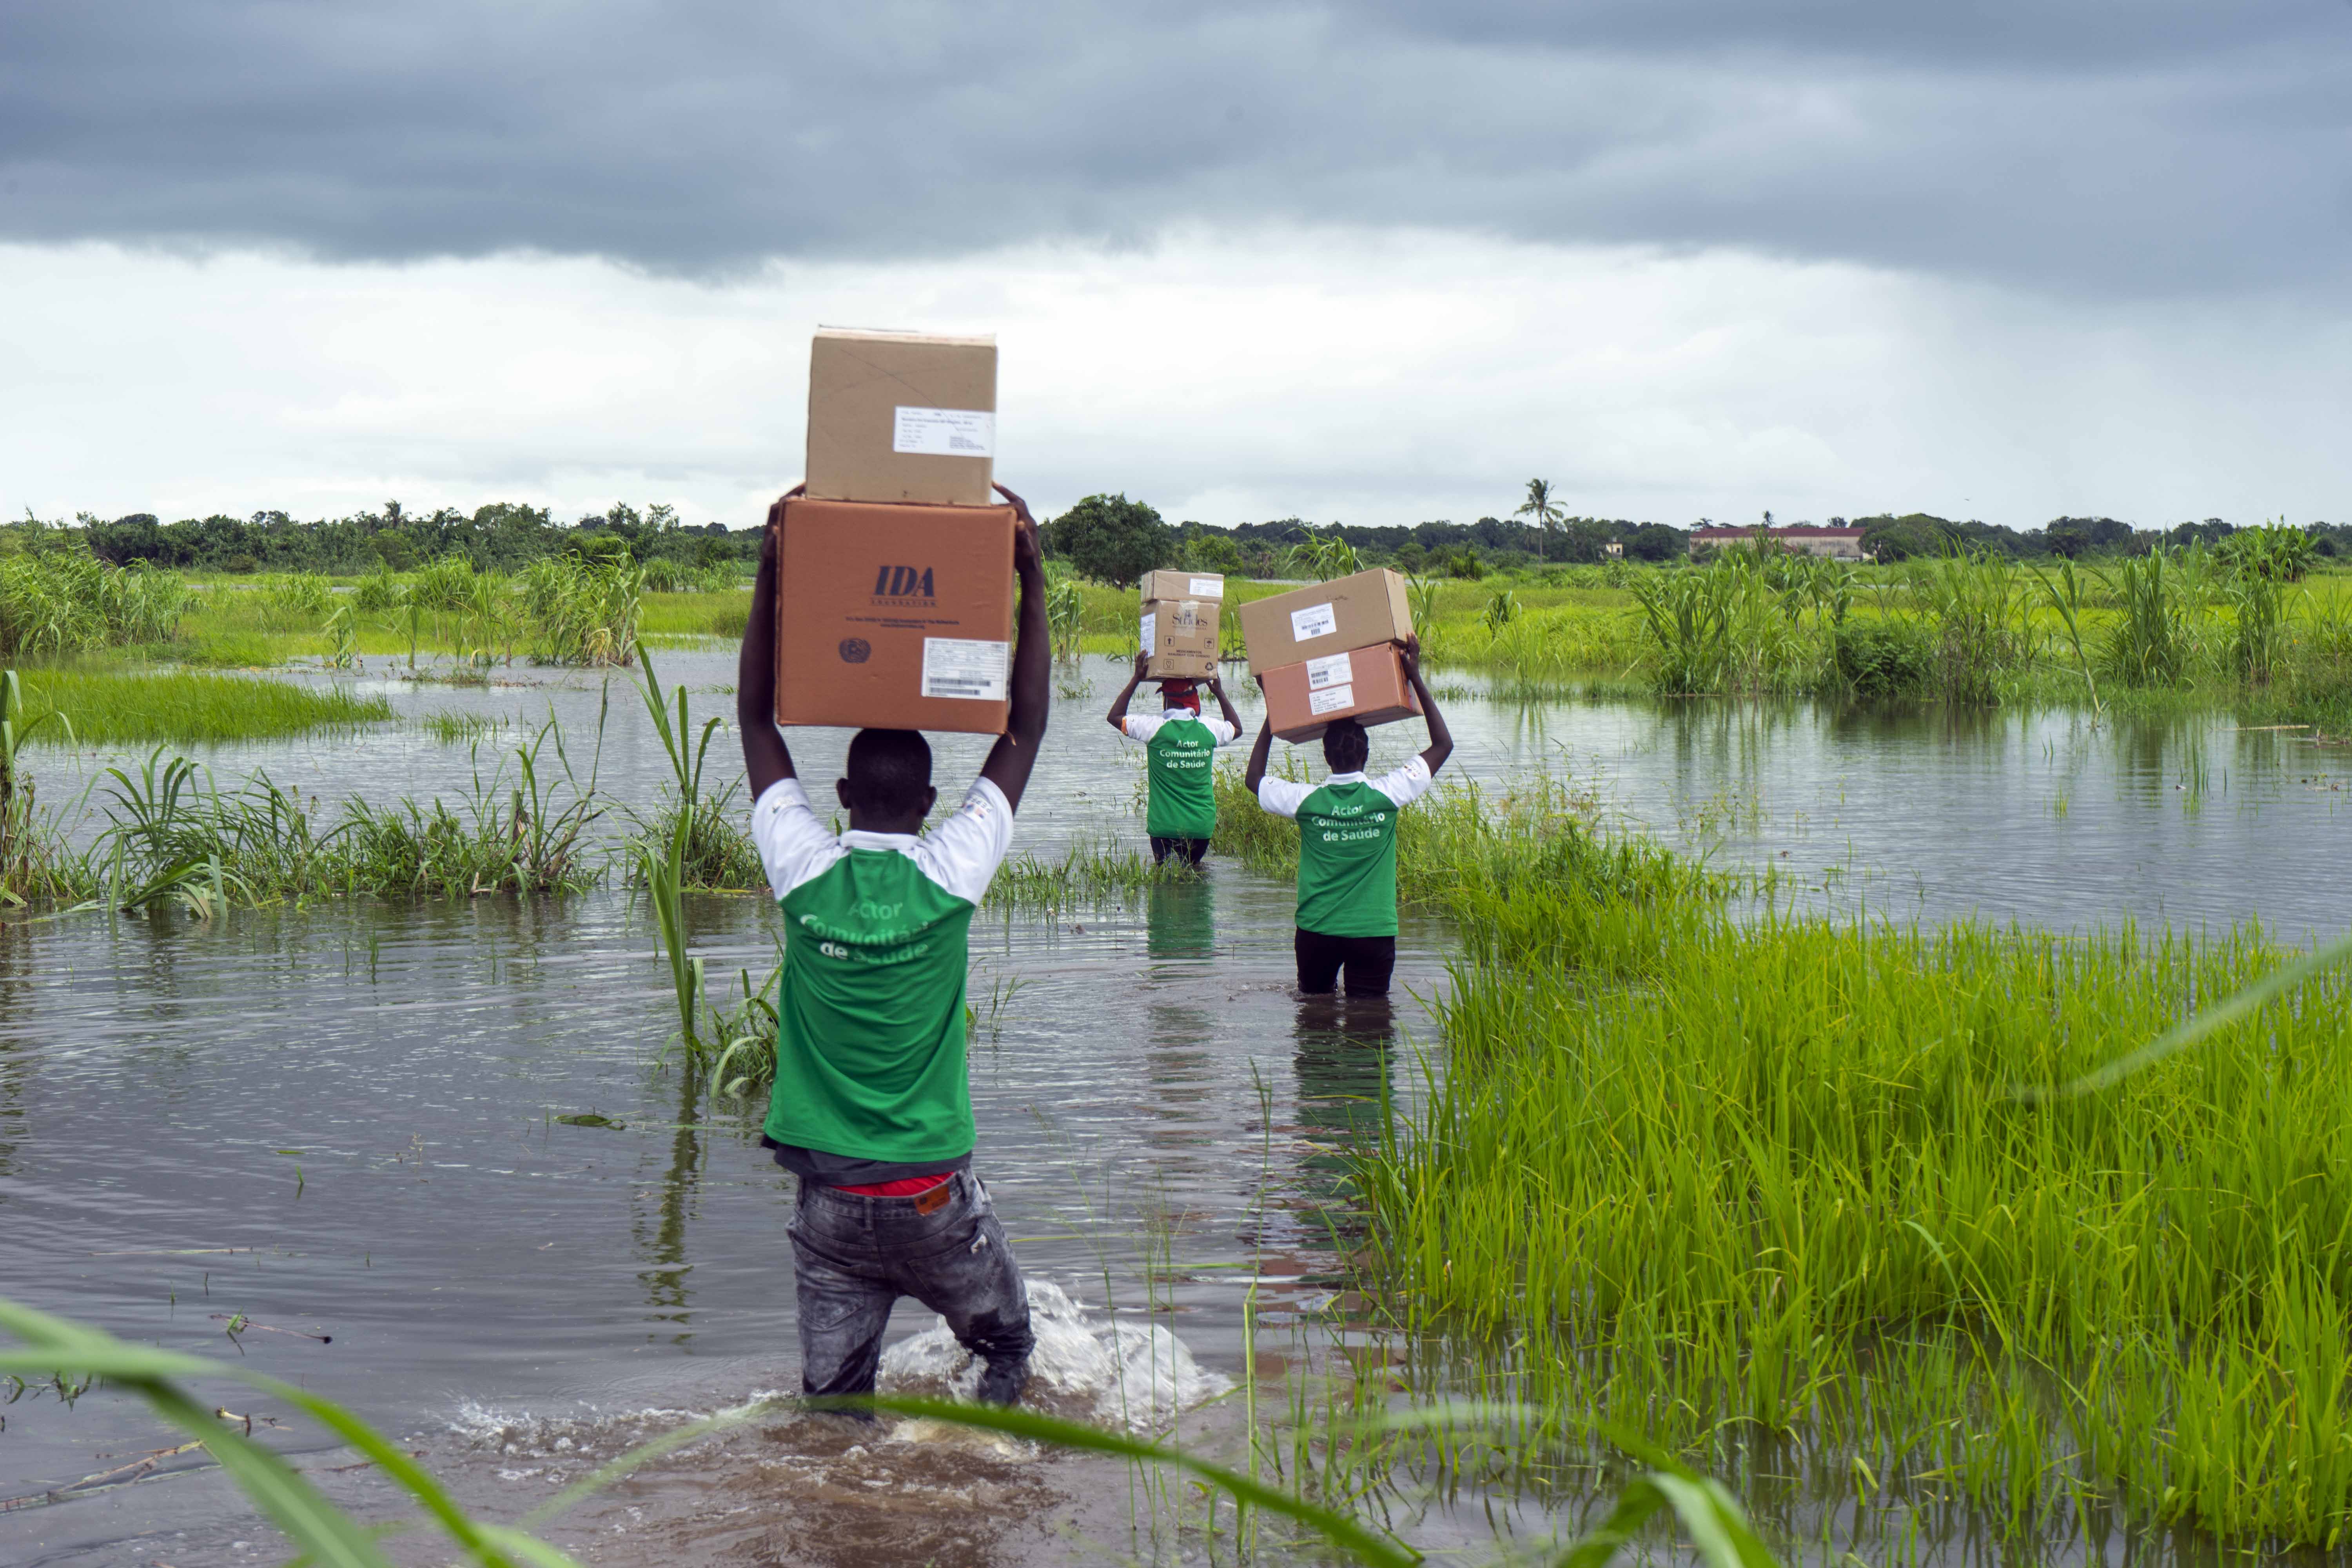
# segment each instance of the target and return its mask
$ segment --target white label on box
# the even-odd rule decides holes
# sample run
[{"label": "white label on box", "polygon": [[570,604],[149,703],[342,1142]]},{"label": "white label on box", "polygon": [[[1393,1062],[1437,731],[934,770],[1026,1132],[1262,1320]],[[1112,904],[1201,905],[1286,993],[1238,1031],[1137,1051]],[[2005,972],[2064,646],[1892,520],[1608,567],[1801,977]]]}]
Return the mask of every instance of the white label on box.
[{"label": "white label on box", "polygon": [[1348,652],[1304,661],[1310,692],[1329,687],[1345,684],[1351,680],[1351,657]]},{"label": "white label on box", "polygon": [[1345,710],[1354,706],[1352,685],[1341,685],[1318,690],[1311,690],[1309,696],[1310,714],[1321,715]]},{"label": "white label on box", "polygon": [[893,452],[957,457],[985,458],[993,456],[994,413],[987,411],[899,406],[895,409]]},{"label": "white label on box", "polygon": [[1000,641],[925,637],[920,694],[927,698],[946,698],[996,701],[1007,700],[1010,643]]},{"label": "white label on box", "polygon": [[1189,584],[1190,596],[1195,599],[1222,599],[1223,582],[1221,577],[1192,577]]},{"label": "white label on box", "polygon": [[1148,656],[1156,654],[1156,635],[1157,615],[1148,614],[1141,616],[1139,637],[1141,652]]},{"label": "white label on box", "polygon": [[1300,643],[1337,633],[1335,604],[1327,603],[1291,612],[1290,616],[1294,641]]}]

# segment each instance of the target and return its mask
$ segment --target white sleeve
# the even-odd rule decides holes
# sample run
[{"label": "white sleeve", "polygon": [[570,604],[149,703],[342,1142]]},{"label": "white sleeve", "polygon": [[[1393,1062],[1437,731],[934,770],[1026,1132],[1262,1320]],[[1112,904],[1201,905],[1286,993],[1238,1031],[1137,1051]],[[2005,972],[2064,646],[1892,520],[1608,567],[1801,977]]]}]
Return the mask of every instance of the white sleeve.
[{"label": "white sleeve", "polygon": [[751,835],[776,898],[780,900],[797,887],[827,870],[844,853],[833,830],[817,818],[798,780],[788,777],[770,786],[752,806]]},{"label": "white sleeve", "polygon": [[1424,760],[1417,754],[1405,763],[1374,782],[1373,787],[1401,809],[1410,805],[1429,790],[1433,781],[1432,773]]},{"label": "white sleeve", "polygon": [[1271,814],[1287,818],[1295,817],[1301,805],[1317,786],[1311,784],[1268,775],[1262,780],[1257,793],[1260,805]]},{"label": "white sleeve", "polygon": [[913,856],[930,880],[953,895],[978,906],[1011,847],[1013,811],[999,788],[985,777],[975,781],[960,809],[919,839]]},{"label": "white sleeve", "polygon": [[1229,724],[1220,716],[1204,716],[1199,721],[1209,731],[1219,745],[1229,744],[1238,739],[1239,730]]},{"label": "white sleeve", "polygon": [[1165,721],[1160,716],[1148,716],[1129,715],[1123,720],[1124,733],[1130,738],[1139,742],[1150,742]]}]

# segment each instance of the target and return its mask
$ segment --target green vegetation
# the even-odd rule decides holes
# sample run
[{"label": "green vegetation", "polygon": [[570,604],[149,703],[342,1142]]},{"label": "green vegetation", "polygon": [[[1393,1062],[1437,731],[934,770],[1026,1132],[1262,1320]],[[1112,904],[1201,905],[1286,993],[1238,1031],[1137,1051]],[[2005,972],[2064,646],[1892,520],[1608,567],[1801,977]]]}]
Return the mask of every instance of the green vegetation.
[{"label": "green vegetation", "polygon": [[0,658],[52,657],[98,648],[169,640],[187,601],[185,585],[176,575],[154,572],[142,565],[128,569],[108,565],[80,552],[55,549],[0,551]]},{"label": "green vegetation", "polygon": [[26,718],[36,724],[54,713],[63,721],[40,730],[38,738],[50,743],[102,746],[156,742],[189,744],[257,740],[327,730],[348,730],[393,719],[392,709],[382,696],[361,697],[338,688],[317,689],[268,679],[185,671],[127,672],[67,667],[20,671]]}]

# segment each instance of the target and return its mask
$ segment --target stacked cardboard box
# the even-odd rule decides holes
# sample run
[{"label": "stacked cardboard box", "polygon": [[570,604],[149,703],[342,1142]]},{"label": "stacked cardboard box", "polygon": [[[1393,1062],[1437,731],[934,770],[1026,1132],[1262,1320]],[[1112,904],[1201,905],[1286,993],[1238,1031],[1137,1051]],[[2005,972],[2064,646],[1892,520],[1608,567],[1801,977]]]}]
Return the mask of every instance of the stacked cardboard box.
[{"label": "stacked cardboard box", "polygon": [[815,337],[811,355],[805,495],[787,500],[779,522],[778,723],[1002,733],[1007,721],[1014,598],[1014,510],[992,501],[996,350],[992,340],[825,329]]},{"label": "stacked cardboard box", "polygon": [[1159,679],[1205,679],[1215,674],[1220,645],[1220,623],[1223,585],[1221,575],[1161,570],[1146,574],[1141,584],[1140,647],[1148,657],[1147,678]]},{"label": "stacked cardboard box", "polygon": [[1250,668],[1263,686],[1274,733],[1292,742],[1314,739],[1337,719],[1351,719],[1369,726],[1418,715],[1422,708],[1404,674],[1400,645],[1413,632],[1403,578],[1391,570],[1375,569],[1242,605],[1241,621]]}]

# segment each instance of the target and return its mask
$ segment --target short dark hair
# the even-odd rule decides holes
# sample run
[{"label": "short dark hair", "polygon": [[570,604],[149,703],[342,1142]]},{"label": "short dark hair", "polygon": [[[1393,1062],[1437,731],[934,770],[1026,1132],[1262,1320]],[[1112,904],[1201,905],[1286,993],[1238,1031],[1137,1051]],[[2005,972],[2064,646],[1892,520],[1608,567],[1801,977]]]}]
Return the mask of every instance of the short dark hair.
[{"label": "short dark hair", "polygon": [[1328,724],[1322,735],[1325,760],[1334,772],[1343,773],[1360,771],[1369,758],[1369,740],[1363,726],[1354,719],[1343,719]]},{"label": "short dark hair", "polygon": [[925,810],[925,792],[930,786],[932,760],[929,745],[919,732],[907,730],[866,729],[860,731],[848,747],[845,777],[856,806],[886,817],[902,816]]}]

